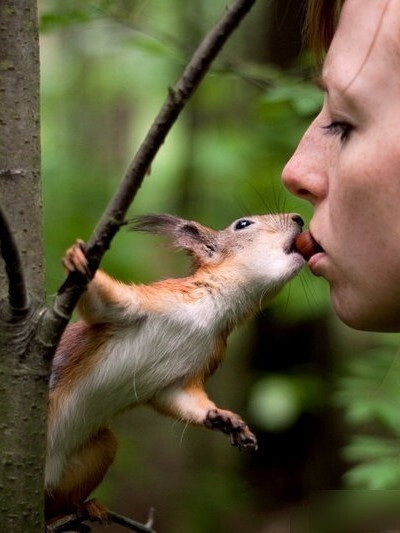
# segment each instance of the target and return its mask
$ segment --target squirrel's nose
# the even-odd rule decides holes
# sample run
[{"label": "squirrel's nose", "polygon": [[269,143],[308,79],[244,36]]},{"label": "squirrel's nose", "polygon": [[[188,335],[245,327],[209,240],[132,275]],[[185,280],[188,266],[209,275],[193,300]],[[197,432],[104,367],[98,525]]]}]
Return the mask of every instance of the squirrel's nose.
[{"label": "squirrel's nose", "polygon": [[296,214],[292,216],[292,220],[297,223],[300,227],[301,229],[304,225],[304,221],[301,216],[300,216]]}]

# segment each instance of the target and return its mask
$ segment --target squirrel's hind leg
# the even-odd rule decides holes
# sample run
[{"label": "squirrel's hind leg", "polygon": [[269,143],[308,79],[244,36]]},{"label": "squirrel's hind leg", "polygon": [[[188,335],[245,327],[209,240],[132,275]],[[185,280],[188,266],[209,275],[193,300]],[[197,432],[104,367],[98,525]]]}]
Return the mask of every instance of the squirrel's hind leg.
[{"label": "squirrel's hind leg", "polygon": [[54,487],[48,487],[46,493],[46,517],[50,518],[55,516],[82,511],[87,513],[89,517],[98,520],[107,520],[107,509],[95,500],[85,501],[93,490],[98,486],[104,477],[115,456],[117,448],[117,439],[110,429],[106,428],[101,430],[70,457],[68,466],[63,473],[59,484]]}]

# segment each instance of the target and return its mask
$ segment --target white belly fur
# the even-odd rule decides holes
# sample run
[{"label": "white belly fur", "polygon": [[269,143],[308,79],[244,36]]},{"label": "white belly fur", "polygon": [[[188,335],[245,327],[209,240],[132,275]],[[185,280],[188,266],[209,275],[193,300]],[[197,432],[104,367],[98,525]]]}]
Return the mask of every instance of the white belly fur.
[{"label": "white belly fur", "polygon": [[148,401],[153,395],[174,382],[178,383],[191,375],[198,375],[206,363],[212,350],[215,337],[215,330],[209,326],[210,320],[199,321],[199,314],[195,311],[196,321],[192,321],[187,310],[184,314],[173,319],[158,315],[149,317],[139,329],[124,328],[108,342],[105,348],[105,354],[95,369],[72,388],[48,433],[48,452],[46,464],[46,486],[56,486],[69,455],[86,441],[88,437],[102,427],[106,426],[115,414],[129,406]]}]

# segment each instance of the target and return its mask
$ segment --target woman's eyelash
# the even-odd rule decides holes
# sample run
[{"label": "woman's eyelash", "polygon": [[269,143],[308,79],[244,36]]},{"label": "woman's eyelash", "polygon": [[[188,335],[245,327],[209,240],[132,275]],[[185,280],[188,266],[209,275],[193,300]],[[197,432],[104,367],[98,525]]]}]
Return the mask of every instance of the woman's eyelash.
[{"label": "woman's eyelash", "polygon": [[329,124],[325,126],[322,126],[322,129],[326,131],[327,134],[335,135],[339,135],[341,141],[346,140],[350,134],[353,128],[351,124],[344,122],[334,121]]}]

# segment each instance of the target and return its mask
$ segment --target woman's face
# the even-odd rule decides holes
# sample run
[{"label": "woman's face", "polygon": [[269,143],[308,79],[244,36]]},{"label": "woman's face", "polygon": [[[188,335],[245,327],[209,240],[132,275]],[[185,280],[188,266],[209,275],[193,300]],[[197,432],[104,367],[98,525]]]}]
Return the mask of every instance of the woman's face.
[{"label": "woman's face", "polygon": [[330,285],[332,302],[337,313],[344,322],[357,329],[392,331],[400,330],[400,3],[396,0],[345,0],[338,28],[327,55],[320,82],[326,93],[322,111],[310,126],[283,172],[284,183],[291,192],[310,201],[315,209],[310,225],[310,231],[326,252],[312,257],[309,264],[313,272],[326,278]]}]

